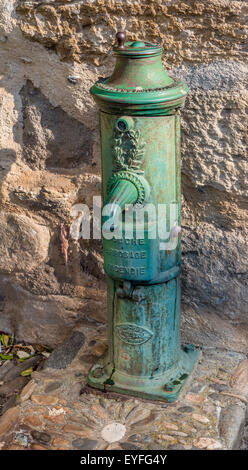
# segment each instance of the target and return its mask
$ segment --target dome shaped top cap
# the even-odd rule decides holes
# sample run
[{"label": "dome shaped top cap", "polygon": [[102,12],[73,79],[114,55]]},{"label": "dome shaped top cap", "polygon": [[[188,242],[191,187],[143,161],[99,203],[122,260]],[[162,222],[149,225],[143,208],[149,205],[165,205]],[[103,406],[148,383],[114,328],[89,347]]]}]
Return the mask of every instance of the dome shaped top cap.
[{"label": "dome shaped top cap", "polygon": [[162,47],[143,41],[136,40],[125,42],[126,36],[122,31],[116,34],[117,42],[113,49],[116,60],[115,66],[111,76],[104,78],[100,77],[91,90],[92,95],[103,111],[116,113],[124,113],[128,115],[162,114],[174,112],[175,108],[183,106],[188,89],[185,83],[181,81],[175,80],[166,73],[163,67],[162,60]]}]

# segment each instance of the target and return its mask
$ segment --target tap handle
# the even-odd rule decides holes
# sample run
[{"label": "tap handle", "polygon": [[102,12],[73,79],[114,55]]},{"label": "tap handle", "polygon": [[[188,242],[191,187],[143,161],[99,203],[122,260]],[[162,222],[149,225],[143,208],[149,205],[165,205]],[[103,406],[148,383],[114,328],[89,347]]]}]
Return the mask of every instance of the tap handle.
[{"label": "tap handle", "polygon": [[119,32],[116,34],[116,38],[118,43],[118,48],[120,49],[124,49],[124,41],[125,43],[126,36],[125,32]]}]

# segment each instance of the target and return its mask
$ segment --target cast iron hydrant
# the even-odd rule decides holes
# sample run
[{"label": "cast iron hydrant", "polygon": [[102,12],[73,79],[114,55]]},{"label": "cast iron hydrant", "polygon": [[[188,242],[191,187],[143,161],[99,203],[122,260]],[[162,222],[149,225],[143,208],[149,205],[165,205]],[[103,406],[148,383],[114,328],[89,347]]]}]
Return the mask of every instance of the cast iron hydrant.
[{"label": "cast iron hydrant", "polygon": [[[101,151],[102,155],[102,189],[104,204],[102,215],[104,254],[104,267],[108,280],[108,333],[109,347],[107,353],[91,370],[88,377],[88,384],[95,388],[157,400],[172,401],[176,400],[197,360],[198,352],[192,345],[182,347],[180,337],[180,267],[181,251],[179,235],[180,228],[180,120],[178,109],[183,106],[188,89],[185,83],[174,80],[165,73],[161,62],[162,49],[157,45],[139,41],[125,41],[125,34],[120,32],[117,36],[117,45],[113,48],[116,59],[115,69],[109,78],[98,80],[90,90],[100,110]],[[159,220],[167,222],[172,211],[173,224],[170,223],[169,239],[165,249],[158,234]],[[143,226],[139,213],[146,207],[152,209],[150,218],[143,210]],[[137,217],[128,218],[130,207],[135,207]],[[164,214],[164,206],[177,208]]]}]

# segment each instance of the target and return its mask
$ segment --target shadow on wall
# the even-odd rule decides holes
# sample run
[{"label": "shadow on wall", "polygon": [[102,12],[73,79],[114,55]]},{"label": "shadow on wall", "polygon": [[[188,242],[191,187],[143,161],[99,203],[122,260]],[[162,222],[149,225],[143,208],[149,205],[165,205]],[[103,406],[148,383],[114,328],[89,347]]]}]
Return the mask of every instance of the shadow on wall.
[{"label": "shadow on wall", "polygon": [[[53,106],[40,90],[34,87],[29,79],[21,90],[23,121],[23,160],[33,170],[46,170],[51,173],[68,175],[70,177],[78,176],[79,172],[84,174],[86,165],[90,167],[94,165],[92,162],[93,156],[94,131],[70,116],[59,106]],[[82,284],[82,272],[97,279],[104,279],[102,263],[98,256],[102,250],[102,242],[97,240],[80,240],[77,249],[71,242],[71,254],[68,268],[64,269],[64,260],[61,254],[59,229],[52,237],[49,251],[50,257],[50,263],[54,268],[56,277],[60,283],[67,282],[77,285]],[[84,201],[85,194],[81,195],[84,191],[79,188],[76,202]],[[68,214],[61,213],[62,222],[68,218]],[[100,188],[95,188],[95,192],[100,194]],[[57,208],[47,207],[52,212]],[[43,205],[48,200],[43,197]]]},{"label": "shadow on wall", "polygon": [[82,163],[87,164],[91,164],[93,149],[93,131],[80,122],[70,116],[60,107],[52,106],[48,99],[43,95],[41,91],[33,86],[32,82],[28,80],[20,92],[23,106],[23,157],[26,164],[33,169],[48,169],[48,171],[65,169],[78,168]]},{"label": "shadow on wall", "polygon": [[[4,219],[10,229],[8,239],[1,237],[0,254],[6,262],[2,270],[0,262],[0,312],[1,318],[0,329],[11,332],[21,339],[32,342],[38,342],[54,346],[63,340],[75,327],[94,321],[101,323],[105,321],[105,312],[99,300],[99,291],[103,274],[101,255],[101,241],[95,240],[74,242],[70,239],[70,254],[67,266],[61,250],[60,225],[70,223],[70,213],[71,205],[81,201],[80,178],[77,182],[77,176],[83,176],[94,167],[93,156],[94,131],[70,116],[60,107],[53,106],[46,97],[29,79],[16,97],[4,80],[1,85],[15,98],[15,109],[18,113],[18,119],[13,129],[14,141],[21,146],[21,159],[14,149],[0,149],[0,176],[1,190],[8,193],[9,200],[6,205],[2,197],[0,219]],[[27,242],[30,235],[23,232],[23,219],[26,224],[33,222],[38,231],[41,226],[49,236],[47,254],[33,266],[28,261],[33,259],[38,254],[31,251],[41,252],[42,237],[35,236],[34,246]],[[13,256],[17,258],[14,267],[9,268],[8,261]],[[11,174],[11,167],[18,159],[20,166]],[[66,190],[67,180],[71,192],[70,199]],[[6,187],[6,179],[9,173],[11,177]],[[15,226],[18,237],[14,235]],[[100,193],[100,187],[94,191]],[[12,248],[15,244],[14,254]]]}]

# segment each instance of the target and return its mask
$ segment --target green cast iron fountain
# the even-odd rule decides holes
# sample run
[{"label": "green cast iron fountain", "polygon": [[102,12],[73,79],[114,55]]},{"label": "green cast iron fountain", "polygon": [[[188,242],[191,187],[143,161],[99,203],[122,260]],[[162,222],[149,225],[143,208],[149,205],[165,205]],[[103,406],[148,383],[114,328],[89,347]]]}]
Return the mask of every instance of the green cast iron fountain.
[{"label": "green cast iron fountain", "polygon": [[[102,164],[102,189],[104,204],[102,216],[104,244],[104,267],[108,281],[108,352],[92,368],[88,377],[88,384],[94,388],[156,400],[175,401],[184,386],[197,360],[198,352],[193,345],[182,346],[180,336],[180,265],[181,261],[180,230],[180,122],[179,109],[183,106],[188,89],[185,83],[174,80],[165,73],[161,62],[162,49],[157,45],[139,41],[125,41],[125,34],[120,32],[117,36],[117,45],[113,48],[117,63],[110,78],[98,80],[90,90],[100,109],[100,121]],[[143,233],[140,229],[139,218],[135,218],[134,227],[130,227],[131,219],[125,218],[128,213],[127,206],[134,205],[138,213],[142,207],[177,206],[177,212],[169,234],[169,243],[166,249],[161,249],[161,240],[158,234],[158,217],[144,217]],[[177,242],[173,244],[173,236]]]}]

